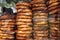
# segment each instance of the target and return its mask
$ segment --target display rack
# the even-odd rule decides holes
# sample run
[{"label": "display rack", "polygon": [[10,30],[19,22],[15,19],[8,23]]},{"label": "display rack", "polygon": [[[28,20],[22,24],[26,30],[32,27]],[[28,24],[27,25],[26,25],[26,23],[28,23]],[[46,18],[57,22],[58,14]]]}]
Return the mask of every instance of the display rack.
[{"label": "display rack", "polygon": [[[50,33],[50,22],[49,22],[49,18],[50,18],[51,14],[49,14],[49,11],[46,12],[48,13],[47,23],[48,22],[48,39],[51,40],[50,35],[51,33]],[[34,39],[34,12],[32,11],[32,40],[36,40]],[[13,2],[17,3],[17,2],[19,2],[19,1],[31,2],[31,0],[15,0]],[[18,40],[16,39],[16,31],[14,35],[14,40]],[[59,15],[58,18],[59,18],[59,22],[60,22],[60,11],[58,15]],[[17,25],[15,25],[15,30],[17,29],[16,27],[17,27]],[[48,5],[46,5],[48,7]],[[60,39],[60,36],[59,39]],[[60,25],[59,26],[60,27]],[[60,29],[59,30],[60,31]],[[10,0],[9,0],[10,1]],[[48,10],[48,9],[47,9]],[[60,24],[60,23],[59,24]],[[3,31],[3,30],[2,31]]]}]

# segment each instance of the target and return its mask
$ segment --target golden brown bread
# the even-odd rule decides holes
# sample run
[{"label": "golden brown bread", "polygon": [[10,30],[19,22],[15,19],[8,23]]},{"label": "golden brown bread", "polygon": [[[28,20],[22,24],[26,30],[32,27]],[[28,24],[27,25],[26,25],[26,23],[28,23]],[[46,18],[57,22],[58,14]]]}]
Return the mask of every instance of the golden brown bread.
[{"label": "golden brown bread", "polygon": [[48,10],[50,11],[58,8],[58,6],[52,6],[54,7],[50,7]]},{"label": "golden brown bread", "polygon": [[[35,11],[34,13],[34,33],[35,35],[34,35],[35,40],[44,40],[44,37],[48,37],[48,31],[47,29],[46,26],[48,26],[47,17],[48,17],[48,14],[46,13],[46,9],[47,9],[46,5],[44,4],[45,3],[45,0],[34,0],[32,2],[33,3],[33,8],[32,9],[33,11]],[[44,31],[44,30],[47,30],[47,31]],[[39,3],[39,2],[41,2]],[[40,3],[42,3],[40,4]],[[36,11],[37,10],[37,11]],[[40,12],[39,12],[40,11]]]},{"label": "golden brown bread", "polygon": [[7,27],[3,28],[0,28],[1,30],[5,31],[6,30],[7,31],[9,29],[10,31],[14,29],[12,28],[8,28],[9,27],[5,28]]},{"label": "golden brown bread", "polygon": [[38,7],[36,8],[32,8],[32,10],[46,10],[48,8],[44,7]]},{"label": "golden brown bread", "polygon": [[25,16],[26,15],[27,16],[32,15],[32,12],[26,12],[24,13],[20,12],[16,15],[19,16]]},{"label": "golden brown bread", "polygon": [[34,4],[31,6],[36,7],[46,7],[46,5],[44,4]]},{"label": "golden brown bread", "polygon": [[17,10],[17,12],[31,12],[31,10],[29,9],[21,9]]},{"label": "golden brown bread", "polygon": [[38,12],[40,11],[36,12],[35,11],[34,16],[48,16],[48,14],[43,12]]},{"label": "golden brown bread", "polygon": [[0,19],[6,20],[4,19],[14,19],[15,15],[12,15],[6,12],[4,12],[2,16],[1,15]]},{"label": "golden brown bread", "polygon": [[59,23],[58,25],[54,24],[56,25],[53,24],[50,24],[50,27],[54,27],[59,28]]},{"label": "golden brown bread", "polygon": [[20,5],[25,6],[31,6],[29,3],[25,2],[18,2],[16,5],[16,6]]},{"label": "golden brown bread", "polygon": [[[31,19],[16,19],[21,22],[31,22]],[[28,21],[26,21],[26,20],[27,20]]]},{"label": "golden brown bread", "polygon": [[29,37],[23,36],[19,36],[21,37],[17,36],[17,40],[25,40]]},{"label": "golden brown bread", "polygon": [[39,26],[44,27],[48,26],[49,25],[45,24],[43,25],[34,25],[34,27],[41,27]]},{"label": "golden brown bread", "polygon": [[49,18],[50,23],[51,22],[55,22],[55,18]]},{"label": "golden brown bread", "polygon": [[59,2],[56,2],[51,4],[47,7],[58,6],[59,4]]},{"label": "golden brown bread", "polygon": [[59,1],[57,0],[49,0],[49,4]]},{"label": "golden brown bread", "polygon": [[13,37],[13,36],[6,34],[0,34],[0,38],[4,38],[3,39],[7,38],[12,39]]},{"label": "golden brown bread", "polygon": [[50,30],[51,33],[56,33],[54,32],[59,31],[57,30],[53,28],[53,29]]},{"label": "golden brown bread", "polygon": [[0,29],[4,31],[7,31],[9,29],[11,31],[12,31],[15,23],[14,24],[14,20],[10,19],[5,19],[7,20],[1,20],[2,24],[1,22],[1,28]]},{"label": "golden brown bread", "polygon": [[[47,22],[48,21],[35,21],[34,24],[38,25],[41,24],[39,25],[45,24],[46,26]],[[40,22],[41,22],[41,23],[40,24]]]},{"label": "golden brown bread", "polygon": [[[32,30],[32,26],[31,28],[32,22],[31,23],[32,19],[31,21],[32,15],[32,11],[29,9],[31,5],[29,3],[23,2],[19,2],[19,4],[18,2],[16,6],[17,8],[17,15],[16,19],[17,29],[16,33],[17,32],[16,36],[18,40],[25,40],[25,39],[30,37]],[[21,9],[18,9],[19,8]],[[25,9],[22,9],[23,8]],[[24,37],[25,37],[25,38],[24,39]]]},{"label": "golden brown bread", "polygon": [[59,23],[59,21],[56,21],[55,18],[49,18],[49,22],[52,23]]},{"label": "golden brown bread", "polygon": [[0,17],[0,19],[6,19],[10,16],[6,15],[4,15]]},{"label": "golden brown bread", "polygon": [[14,20],[12,19],[7,19],[5,20],[0,20],[2,21],[2,25],[14,25]]},{"label": "golden brown bread", "polygon": [[54,14],[58,12],[59,12],[60,9],[58,8],[59,9],[55,9],[49,12],[49,14]]},{"label": "golden brown bread", "polygon": [[[46,26],[35,26],[34,31],[36,32],[37,30],[40,34],[40,30],[41,32],[43,29],[43,31],[48,29],[48,27]],[[42,32],[41,34],[43,34]]]},{"label": "golden brown bread", "polygon": [[50,34],[51,38],[57,38],[58,40],[59,35],[57,34],[59,34],[57,30],[51,30],[54,32],[51,32],[51,36]]},{"label": "golden brown bread", "polygon": [[43,22],[47,22],[47,19],[39,19],[37,18],[33,20],[36,22],[40,21]]},{"label": "golden brown bread", "polygon": [[22,6],[18,5],[20,6],[16,6],[16,9],[25,9],[30,8],[26,6]]},{"label": "golden brown bread", "polygon": [[24,27],[22,28],[31,27],[28,25],[18,25],[18,27]]},{"label": "golden brown bread", "polygon": [[21,19],[19,18],[24,19],[31,19],[33,17],[29,16],[25,16],[21,15],[23,16],[17,16],[17,19]]},{"label": "golden brown bread", "polygon": [[[32,23],[30,22],[27,23],[27,22],[20,22],[18,21],[16,22],[16,25],[32,25]],[[17,26],[20,27],[20,26]],[[21,26],[22,27],[22,26]]]},{"label": "golden brown bread", "polygon": [[48,30],[43,30],[45,31],[35,31],[35,33],[44,34],[44,33],[48,33]]},{"label": "golden brown bread", "polygon": [[[24,34],[26,35],[31,33],[31,30],[30,32],[28,31],[17,31],[18,34]],[[21,36],[22,36],[23,35],[21,35]]]},{"label": "golden brown bread", "polygon": [[49,36],[48,35],[48,34],[35,34],[39,37]]},{"label": "golden brown bread", "polygon": [[26,38],[21,38],[19,36],[17,40],[26,40]]},{"label": "golden brown bread", "polygon": [[[20,37],[24,38],[25,37],[29,37],[31,35],[32,29],[30,26],[26,25],[19,25],[18,28],[17,33],[17,37],[19,37],[20,40]],[[17,39],[18,39],[19,38],[17,38]]]},{"label": "golden brown bread", "polygon": [[35,37],[35,40],[49,40],[48,37]]},{"label": "golden brown bread", "polygon": [[[14,38],[13,35],[15,33],[11,33],[13,32],[14,23],[14,19],[13,21],[14,17],[12,20],[11,18],[8,14],[8,17],[4,18],[2,18],[1,23],[0,34],[0,38],[5,39],[5,40],[8,39],[13,39]],[[10,18],[8,19],[5,18]],[[6,14],[5,16],[7,16]],[[4,16],[4,15],[3,14],[3,16]],[[4,20],[3,21],[3,19],[4,19]],[[1,33],[1,31],[2,31],[2,32]]]},{"label": "golden brown bread", "polygon": [[35,22],[35,25],[46,25],[48,23],[46,22]]},{"label": "golden brown bread", "polygon": [[45,3],[45,0],[36,0],[38,1],[34,0],[30,3],[34,4],[35,3]]},{"label": "golden brown bread", "polygon": [[49,0],[49,4],[59,1],[57,0]]},{"label": "golden brown bread", "polygon": [[48,8],[50,14],[53,14],[59,12],[59,2],[55,2],[58,0],[52,1],[54,0],[50,0],[51,2],[52,3],[48,6],[49,10]]},{"label": "golden brown bread", "polygon": [[29,31],[33,29],[30,27],[21,27],[17,29],[20,31]]},{"label": "golden brown bread", "polygon": [[50,27],[51,30],[60,30],[58,28],[54,26],[55,27]]},{"label": "golden brown bread", "polygon": [[20,22],[18,21],[17,20],[16,25],[26,25],[26,23],[24,22]]},{"label": "golden brown bread", "polygon": [[17,38],[18,36],[21,37],[30,37],[31,35],[31,30],[30,32],[28,31],[17,31]]},{"label": "golden brown bread", "polygon": [[46,19],[48,16],[34,16],[34,18]]},{"label": "golden brown bread", "polygon": [[18,14],[23,13],[29,13],[29,14],[33,12],[30,10],[22,10],[24,11],[19,11],[17,12]]},{"label": "golden brown bread", "polygon": [[5,40],[7,39],[0,38],[0,40]]}]

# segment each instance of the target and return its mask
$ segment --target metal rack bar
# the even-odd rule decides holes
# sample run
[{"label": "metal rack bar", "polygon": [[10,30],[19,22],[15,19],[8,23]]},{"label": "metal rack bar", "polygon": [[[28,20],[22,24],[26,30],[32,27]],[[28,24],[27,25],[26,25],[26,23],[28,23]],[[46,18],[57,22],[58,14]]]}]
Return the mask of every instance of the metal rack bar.
[{"label": "metal rack bar", "polygon": [[50,28],[49,17],[49,12],[48,14],[48,39],[50,40]]},{"label": "metal rack bar", "polygon": [[[48,9],[48,4],[49,2],[46,3],[47,8],[48,18],[47,17],[48,27],[48,39],[51,40],[50,37],[50,26],[49,19],[50,15]],[[49,0],[45,0],[47,1]]]},{"label": "metal rack bar", "polygon": [[34,13],[32,11],[32,39],[34,40]]}]

